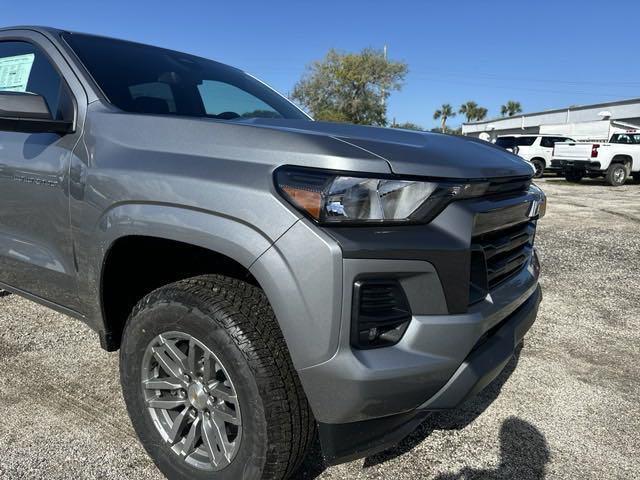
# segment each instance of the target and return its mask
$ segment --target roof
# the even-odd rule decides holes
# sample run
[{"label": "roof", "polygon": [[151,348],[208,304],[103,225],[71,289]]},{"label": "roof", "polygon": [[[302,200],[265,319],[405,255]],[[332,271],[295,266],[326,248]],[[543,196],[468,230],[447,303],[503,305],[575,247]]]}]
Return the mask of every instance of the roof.
[{"label": "roof", "polygon": [[508,134],[498,135],[498,138],[505,137],[567,137],[567,135],[565,134],[560,134],[540,133],[535,133],[531,134]]},{"label": "roof", "polygon": [[29,30],[44,33],[59,33],[67,31],[51,27],[44,26],[30,25],[18,25],[16,26],[0,27],[0,31],[23,30]]},{"label": "roof", "polygon": [[640,103],[640,97],[615,101],[591,104],[576,105],[560,108],[520,114],[507,117],[496,117],[492,119],[473,122],[464,122],[463,125],[479,125],[502,121],[541,115],[566,112],[567,110],[576,111],[588,109],[601,108],[638,103]]}]

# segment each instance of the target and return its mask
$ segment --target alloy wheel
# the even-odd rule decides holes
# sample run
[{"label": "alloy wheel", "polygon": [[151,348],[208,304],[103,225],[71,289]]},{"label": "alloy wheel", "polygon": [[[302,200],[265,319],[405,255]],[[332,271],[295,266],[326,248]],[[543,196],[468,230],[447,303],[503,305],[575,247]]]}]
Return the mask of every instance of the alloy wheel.
[{"label": "alloy wheel", "polygon": [[188,464],[200,470],[213,471],[221,470],[232,462],[239,449],[242,433],[242,422],[240,408],[235,388],[226,368],[215,354],[204,344],[189,334],[178,332],[168,332],[157,336],[148,345],[143,359],[141,384],[147,408],[159,433],[175,453]]}]

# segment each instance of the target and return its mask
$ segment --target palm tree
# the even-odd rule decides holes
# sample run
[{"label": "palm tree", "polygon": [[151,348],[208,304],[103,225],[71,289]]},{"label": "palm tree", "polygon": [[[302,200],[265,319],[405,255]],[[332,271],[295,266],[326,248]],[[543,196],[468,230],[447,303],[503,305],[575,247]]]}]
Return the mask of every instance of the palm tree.
[{"label": "palm tree", "polygon": [[459,113],[466,115],[467,123],[473,121],[480,121],[486,118],[488,112],[487,108],[479,107],[477,103],[472,101],[468,101],[464,104],[460,106]]},{"label": "palm tree", "polygon": [[446,122],[448,118],[451,118],[457,116],[451,105],[447,103],[442,105],[441,108],[435,111],[433,116],[434,120],[441,119],[441,131],[444,133],[446,130]]},{"label": "palm tree", "polygon": [[522,112],[522,110],[520,102],[509,100],[506,104],[501,106],[501,115],[510,117]]},{"label": "palm tree", "polygon": [[472,101],[468,101],[464,104],[460,106],[459,113],[465,115],[468,123],[475,119],[476,114],[478,107],[477,103]]},{"label": "palm tree", "polygon": [[481,107],[477,107],[475,112],[474,119],[477,121],[481,121],[485,119],[487,115],[488,111],[486,108]]}]

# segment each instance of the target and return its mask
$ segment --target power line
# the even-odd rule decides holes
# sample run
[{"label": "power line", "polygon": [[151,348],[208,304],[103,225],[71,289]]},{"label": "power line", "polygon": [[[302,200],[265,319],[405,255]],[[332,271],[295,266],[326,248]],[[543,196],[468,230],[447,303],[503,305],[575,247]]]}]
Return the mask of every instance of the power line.
[{"label": "power line", "polygon": [[535,92],[544,93],[590,95],[597,95],[614,98],[618,98],[631,95],[629,94],[615,94],[590,91],[563,90],[559,90],[531,87],[523,87],[515,86],[512,84],[491,84],[480,82],[476,82],[471,79],[469,80],[458,80],[454,79],[450,80],[444,79],[440,75],[436,78],[432,78],[427,74],[419,76],[433,83],[440,83],[466,85],[481,88],[497,88],[506,90]]},{"label": "power line", "polygon": [[572,80],[549,79],[530,77],[520,77],[489,73],[482,73],[474,72],[470,74],[457,71],[445,71],[439,70],[436,72],[428,72],[411,70],[411,74],[419,76],[430,75],[446,76],[456,78],[478,78],[504,80],[509,80],[525,82],[540,83],[546,83],[572,85],[619,86],[640,87],[640,81],[626,81],[622,82],[613,80],[609,81],[594,81]]}]

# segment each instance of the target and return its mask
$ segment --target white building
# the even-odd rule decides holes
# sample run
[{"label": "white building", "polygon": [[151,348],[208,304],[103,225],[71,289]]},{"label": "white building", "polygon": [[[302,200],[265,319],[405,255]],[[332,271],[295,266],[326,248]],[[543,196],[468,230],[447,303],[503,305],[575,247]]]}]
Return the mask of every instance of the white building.
[{"label": "white building", "polygon": [[580,141],[607,141],[613,133],[633,128],[640,129],[640,97],[634,99],[564,108],[477,122],[466,123],[462,124],[462,134],[481,138],[488,141],[492,141],[500,135],[513,134],[556,134],[570,137]]}]

